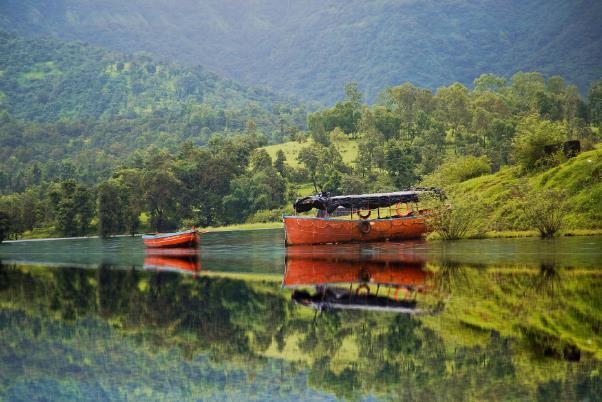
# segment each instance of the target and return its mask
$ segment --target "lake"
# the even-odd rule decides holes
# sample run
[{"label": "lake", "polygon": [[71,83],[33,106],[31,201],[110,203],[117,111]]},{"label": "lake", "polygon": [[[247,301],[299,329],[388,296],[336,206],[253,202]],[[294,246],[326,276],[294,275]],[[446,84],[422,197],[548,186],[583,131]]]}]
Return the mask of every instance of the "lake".
[{"label": "lake", "polygon": [[585,237],[467,240],[452,242],[411,242],[285,247],[281,229],[203,234],[200,251],[145,251],[140,237],[12,242],[0,244],[0,400],[368,400],[600,400],[602,395],[602,237]]}]

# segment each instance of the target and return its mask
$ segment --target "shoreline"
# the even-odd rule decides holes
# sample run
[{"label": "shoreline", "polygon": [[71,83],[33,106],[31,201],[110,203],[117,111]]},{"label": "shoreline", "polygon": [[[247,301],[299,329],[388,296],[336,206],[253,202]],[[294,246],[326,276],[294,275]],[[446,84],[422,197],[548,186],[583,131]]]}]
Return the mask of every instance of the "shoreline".
[{"label": "shoreline", "polygon": [[[282,222],[270,222],[268,223],[262,223],[242,224],[223,226],[202,228],[203,234],[243,231],[266,230],[283,229],[284,226]],[[492,239],[501,238],[527,238],[540,237],[538,232],[534,230],[528,230],[526,231],[510,231],[488,232],[478,236],[468,236],[460,240]],[[16,240],[5,240],[1,243],[12,244],[24,242],[71,240],[96,239],[101,238],[97,235],[91,236],[67,237],[46,237],[42,238],[30,237],[26,237]],[[560,231],[556,237],[591,236],[595,236],[602,235],[602,228],[600,229],[568,229]],[[144,233],[138,233],[134,235],[126,234],[114,235],[107,238],[108,239],[124,237],[140,237]],[[431,241],[441,241],[436,234],[427,239]]]}]

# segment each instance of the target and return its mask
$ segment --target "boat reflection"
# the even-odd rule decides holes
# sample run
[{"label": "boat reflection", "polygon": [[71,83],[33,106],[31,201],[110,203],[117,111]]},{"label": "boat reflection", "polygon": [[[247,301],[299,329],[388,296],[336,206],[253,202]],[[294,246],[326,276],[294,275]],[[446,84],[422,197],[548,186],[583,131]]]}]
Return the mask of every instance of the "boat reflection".
[{"label": "boat reflection", "polygon": [[183,273],[196,275],[201,270],[200,255],[198,250],[193,248],[174,248],[170,249],[145,249],[144,270],[150,270],[163,271]]},{"label": "boat reflection", "polygon": [[432,273],[425,269],[426,262],[424,256],[415,253],[416,248],[383,243],[374,245],[356,244],[344,245],[296,246],[287,248],[283,287],[293,288],[292,299],[297,303],[320,311],[332,309],[355,310],[367,310],[408,314],[429,313],[440,311],[442,304],[438,303],[427,308],[426,295],[433,292],[430,285]]}]

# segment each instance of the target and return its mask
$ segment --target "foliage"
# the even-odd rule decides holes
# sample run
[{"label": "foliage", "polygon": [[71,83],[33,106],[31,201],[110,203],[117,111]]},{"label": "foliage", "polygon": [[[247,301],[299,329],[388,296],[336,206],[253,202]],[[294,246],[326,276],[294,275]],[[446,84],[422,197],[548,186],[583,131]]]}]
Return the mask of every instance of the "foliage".
[{"label": "foliage", "polygon": [[8,214],[2,211],[0,211],[0,243],[6,239],[9,233],[10,225],[10,218]]},{"label": "foliage", "polygon": [[[161,63],[143,54],[129,55],[111,52],[76,42],[65,43],[50,39],[27,40],[0,32],[0,60],[2,105],[13,117],[40,122],[55,122],[59,120],[126,120],[121,125],[137,119],[136,125],[142,125],[145,119],[152,119],[147,124],[156,134],[166,131],[181,138],[195,139],[205,143],[212,132],[244,131],[251,127],[261,130],[269,138],[281,139],[294,127],[304,127],[304,109],[295,99],[275,95],[265,90],[244,86],[222,78],[199,67],[183,67],[175,64]],[[108,126],[119,128],[117,121]],[[171,121],[159,122],[169,116]]]},{"label": "foliage", "polygon": [[[312,139],[267,145],[280,138],[306,138],[305,132],[288,133],[287,122],[280,119],[280,135],[268,137],[261,127],[259,118],[246,116],[239,132],[224,128],[221,132],[191,128],[201,120],[187,116],[195,107],[183,111],[169,108],[122,117],[102,117],[85,120],[64,119],[49,123],[19,120],[5,110],[0,112],[0,193],[0,208],[9,215],[9,236],[35,235],[31,232],[58,235],[99,233],[104,236],[120,233],[134,233],[142,226],[156,230],[169,230],[184,226],[219,226],[276,216],[296,197],[326,190],[332,194],[395,191],[422,182],[440,186],[459,186],[491,171],[504,171],[511,163],[520,162],[523,170],[511,169],[512,175],[528,175],[560,163],[562,158],[547,155],[542,147],[563,138],[580,139],[584,150],[601,140],[599,131],[588,120],[591,107],[562,77],[543,78],[539,73],[519,73],[509,81],[491,74],[477,78],[474,91],[455,83],[436,92],[407,83],[384,91],[379,105],[361,105],[363,95],[354,83],[345,87],[346,99],[333,107],[314,112],[307,117]],[[484,201],[490,221],[477,225],[472,236],[483,230],[519,230],[527,228],[517,197],[508,196],[508,190],[494,185],[495,195]],[[596,205],[599,193],[590,176],[581,179],[594,187],[589,193],[577,188],[576,206],[567,219],[569,228],[594,228],[599,220]],[[59,197],[64,182],[76,182],[87,201]],[[577,173],[589,172],[596,178],[595,162]],[[70,208],[77,203],[88,206],[76,213]],[[62,63],[74,63],[69,51]],[[155,62],[158,71],[172,67]],[[102,57],[120,57],[95,50]],[[552,180],[549,187],[556,188],[562,184]],[[20,40],[8,38],[18,49]]]},{"label": "foliage", "polygon": [[51,214],[56,228],[62,236],[81,236],[87,234],[89,229],[90,223],[94,215],[94,206],[93,202],[94,196],[90,189],[75,182],[71,179],[62,182],[54,184],[50,187],[48,197],[49,203],[52,210]]},{"label": "foliage", "polygon": [[491,166],[486,156],[476,157],[471,155],[446,161],[441,165],[430,175],[424,178],[423,183],[429,186],[435,186],[444,187],[453,184],[460,183],[469,179],[481,176],[491,172]]},{"label": "foliage", "polygon": [[528,188],[521,191],[521,205],[527,225],[536,228],[542,237],[549,238],[554,237],[565,224],[566,219],[567,195],[564,191],[549,189],[540,189]]},{"label": "foliage", "polygon": [[541,121],[535,115],[530,115],[519,121],[517,128],[517,134],[513,142],[514,156],[516,160],[524,170],[531,170],[539,168],[552,166],[558,163],[557,155],[551,155],[546,153],[545,146],[561,143],[566,137],[566,126],[561,123],[557,123],[549,121]]},{"label": "foliage", "polygon": [[[479,2],[436,1],[402,2],[384,0],[371,4],[359,0],[292,4],[276,0],[240,3],[233,7],[223,1],[207,0],[199,7],[196,0],[180,0],[175,8],[159,0],[131,0],[127,2],[90,2],[78,0],[56,0],[50,4],[46,1],[10,2],[2,4],[0,27],[20,34],[82,40],[116,50],[151,52],[159,57],[193,66],[198,64],[248,83],[269,87],[283,93],[295,93],[308,99],[331,104],[339,98],[344,83],[355,80],[371,103],[385,87],[407,81],[433,89],[455,81],[467,85],[484,72],[495,72],[507,78],[516,71],[542,71],[548,75],[560,74],[584,90],[591,81],[600,77],[600,50],[597,40],[602,34],[598,21],[602,8],[599,2],[569,2],[558,0],[547,2],[510,0],[503,8],[494,0]],[[161,73],[161,68],[153,63],[142,63],[141,69]],[[180,84],[184,94],[188,87],[188,77],[183,77]],[[128,64],[115,65],[115,71],[128,69]],[[33,69],[32,78],[41,72]]]},{"label": "foliage", "polygon": [[446,200],[431,200],[429,203],[430,214],[427,219],[427,226],[443,240],[457,240],[466,237],[471,231],[473,236],[479,236],[483,229],[480,225],[481,221],[478,217],[483,214],[483,206],[481,202],[477,197],[464,195],[459,193],[452,193],[448,192]]},{"label": "foliage", "polygon": [[[595,149],[570,159],[553,168],[526,176],[522,176],[516,167],[503,169],[495,174],[481,176],[452,186],[454,191],[472,197],[478,197],[479,205],[484,205],[484,215],[475,215],[475,220],[487,230],[526,230],[534,226],[528,225],[525,219],[523,207],[523,199],[528,202],[531,197],[526,195],[530,188],[534,198],[544,197],[549,190],[557,194],[562,193],[565,201],[558,201],[559,206],[550,205],[550,213],[562,213],[566,229],[590,229],[599,228],[602,221],[602,177],[599,173],[602,169],[602,149]],[[527,189],[524,189],[524,181],[528,182]]]},{"label": "foliage", "polygon": [[588,102],[590,110],[590,117],[592,122],[596,124],[599,130],[602,130],[602,79],[599,79],[591,85],[588,94]]},{"label": "foliage", "polygon": [[305,147],[300,150],[297,158],[299,163],[308,171],[310,180],[316,192],[327,191],[335,194],[339,192],[341,175],[349,172],[350,170],[343,162],[341,155],[335,146],[326,147],[316,142]]}]

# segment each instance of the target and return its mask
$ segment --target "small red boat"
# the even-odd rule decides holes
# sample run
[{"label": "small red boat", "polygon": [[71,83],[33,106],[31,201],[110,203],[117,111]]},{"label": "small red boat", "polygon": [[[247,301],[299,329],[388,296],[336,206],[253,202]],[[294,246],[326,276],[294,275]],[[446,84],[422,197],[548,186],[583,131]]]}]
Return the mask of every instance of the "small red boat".
[{"label": "small red boat", "polygon": [[154,248],[159,247],[165,248],[168,247],[177,247],[181,248],[186,247],[196,247],[200,242],[200,235],[195,228],[189,230],[172,233],[159,233],[152,235],[146,235],[142,236],[145,246]]},{"label": "small red boat", "polygon": [[[315,244],[419,239],[427,232],[426,218],[429,214],[429,210],[420,210],[410,205],[418,202],[420,196],[429,193],[438,197],[444,197],[441,190],[428,188],[387,193],[340,196],[332,197],[324,193],[315,196],[302,198],[296,201],[294,207],[297,212],[306,212],[314,208],[318,209],[318,217],[302,216],[283,216],[285,232],[286,245]],[[360,219],[341,219],[335,217],[343,211],[353,217],[355,213]],[[380,218],[380,208],[388,208],[388,216]],[[368,219],[376,210],[377,219]],[[406,205],[405,211],[401,209],[402,204]]]}]

